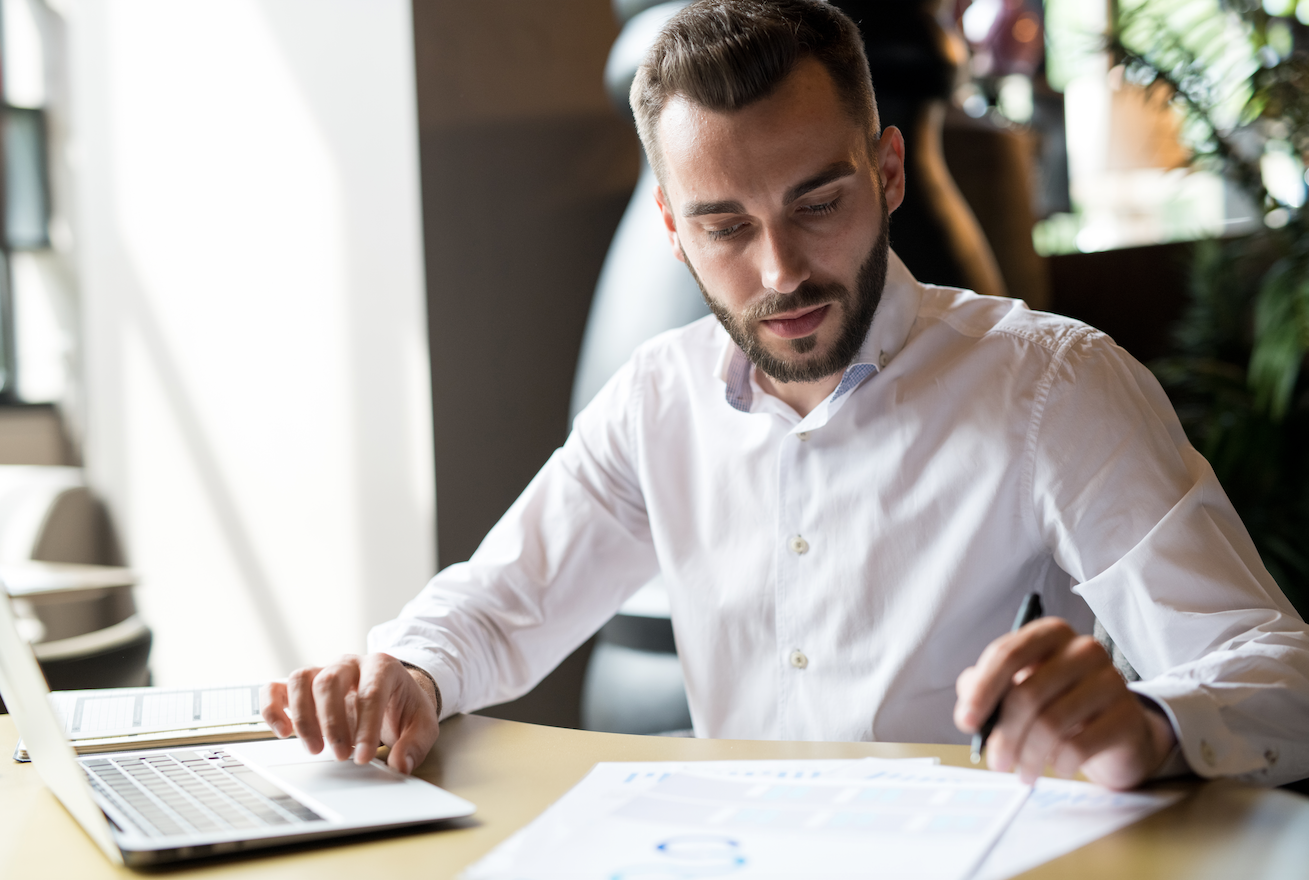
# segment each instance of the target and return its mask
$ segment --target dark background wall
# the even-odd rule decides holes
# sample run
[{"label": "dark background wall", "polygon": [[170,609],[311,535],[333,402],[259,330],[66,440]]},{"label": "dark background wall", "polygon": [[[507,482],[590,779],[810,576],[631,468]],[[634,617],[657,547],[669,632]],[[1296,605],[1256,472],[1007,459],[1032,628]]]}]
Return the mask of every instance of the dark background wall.
[{"label": "dark background wall", "polygon": [[[606,0],[413,0],[437,488],[438,558],[442,567],[467,559],[487,532],[565,436],[572,380],[591,297],[608,244],[636,181],[640,153],[634,131],[612,110],[601,85],[604,63],[618,29]],[[508,707],[506,715],[575,726],[582,655],[523,705]]]},{"label": "dark background wall", "polygon": [[606,0],[477,0],[414,0],[415,38],[438,491],[438,558],[442,566],[467,559],[488,530],[566,434],[569,394],[587,311],[604,254],[637,177],[638,147],[634,133],[612,110],[602,90],[602,67],[617,30]]}]

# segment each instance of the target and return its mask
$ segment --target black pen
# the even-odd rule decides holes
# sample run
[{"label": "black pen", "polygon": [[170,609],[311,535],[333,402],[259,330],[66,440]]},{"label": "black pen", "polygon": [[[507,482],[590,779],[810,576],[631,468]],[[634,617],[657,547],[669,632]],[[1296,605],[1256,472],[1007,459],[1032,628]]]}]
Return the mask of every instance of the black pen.
[{"label": "black pen", "polygon": [[[972,739],[970,760],[974,764],[979,764],[986,741],[999,719],[1004,694],[1000,698],[992,712]],[[1042,605],[1039,593],[1033,592],[1026,597],[1018,612],[1010,632],[1016,631],[1043,615]]]}]

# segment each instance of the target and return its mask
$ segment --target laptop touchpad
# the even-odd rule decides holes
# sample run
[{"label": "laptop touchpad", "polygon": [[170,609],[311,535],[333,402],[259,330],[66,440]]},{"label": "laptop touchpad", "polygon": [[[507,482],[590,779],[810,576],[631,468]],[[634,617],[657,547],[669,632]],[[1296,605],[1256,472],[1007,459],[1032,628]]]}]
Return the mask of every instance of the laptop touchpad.
[{"label": "laptop touchpad", "polygon": [[285,780],[288,784],[310,795],[317,793],[345,789],[391,785],[403,785],[406,778],[371,765],[360,766],[351,762],[310,762],[297,764],[285,764],[277,767],[275,773],[277,778]]}]

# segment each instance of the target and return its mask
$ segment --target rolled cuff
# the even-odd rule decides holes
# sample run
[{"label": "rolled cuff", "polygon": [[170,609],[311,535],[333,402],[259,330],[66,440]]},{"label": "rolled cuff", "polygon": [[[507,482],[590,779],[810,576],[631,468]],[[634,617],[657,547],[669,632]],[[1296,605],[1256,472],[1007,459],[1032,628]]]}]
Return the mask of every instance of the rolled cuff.
[{"label": "rolled cuff", "polygon": [[[1279,785],[1299,778],[1304,775],[1291,766],[1279,766],[1281,744],[1274,742],[1261,743],[1232,731],[1225,722],[1219,705],[1203,689],[1188,681],[1181,681],[1164,677],[1128,684],[1131,690],[1157,704],[1167,717],[1177,738],[1181,756],[1191,771],[1205,778],[1232,777],[1257,785]],[[1162,778],[1162,766],[1153,778]]]}]

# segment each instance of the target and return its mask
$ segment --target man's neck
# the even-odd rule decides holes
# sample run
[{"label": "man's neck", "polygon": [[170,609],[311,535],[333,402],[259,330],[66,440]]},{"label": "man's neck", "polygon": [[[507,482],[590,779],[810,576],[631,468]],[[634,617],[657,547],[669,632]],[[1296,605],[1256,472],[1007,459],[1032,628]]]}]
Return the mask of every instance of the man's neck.
[{"label": "man's neck", "polygon": [[845,372],[839,371],[814,382],[779,382],[774,380],[761,370],[756,370],[756,378],[762,390],[784,402],[797,412],[801,418],[805,417],[837,388]]}]

